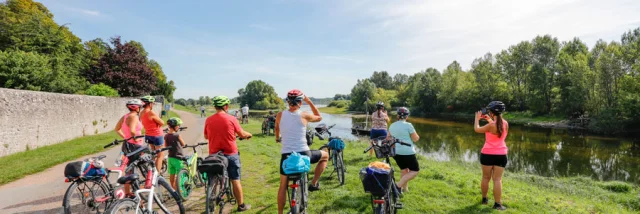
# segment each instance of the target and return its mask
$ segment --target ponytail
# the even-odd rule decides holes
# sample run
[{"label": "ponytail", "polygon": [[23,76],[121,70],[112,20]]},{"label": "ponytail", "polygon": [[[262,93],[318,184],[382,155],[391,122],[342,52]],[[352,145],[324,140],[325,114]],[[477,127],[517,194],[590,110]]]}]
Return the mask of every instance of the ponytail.
[{"label": "ponytail", "polygon": [[502,114],[496,114],[496,123],[498,135],[501,138],[504,131],[504,124],[503,119],[501,115]]},{"label": "ponytail", "polygon": [[381,109],[378,109],[377,112],[378,118],[382,117],[380,115]]}]

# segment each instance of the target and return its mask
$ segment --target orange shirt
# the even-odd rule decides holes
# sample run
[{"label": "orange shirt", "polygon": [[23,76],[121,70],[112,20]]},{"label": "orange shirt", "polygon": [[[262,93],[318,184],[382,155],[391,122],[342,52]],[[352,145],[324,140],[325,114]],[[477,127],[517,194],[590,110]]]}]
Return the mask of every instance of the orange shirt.
[{"label": "orange shirt", "polygon": [[242,130],[236,118],[226,113],[216,113],[206,119],[204,130],[204,134],[207,136],[209,144],[209,154],[213,154],[222,151],[226,155],[233,155],[238,153],[236,142],[236,133],[240,133]]},{"label": "orange shirt", "polygon": [[145,129],[145,135],[148,136],[163,136],[163,132],[160,125],[150,118],[151,114],[150,110],[147,112],[142,114],[141,119],[141,121]]}]

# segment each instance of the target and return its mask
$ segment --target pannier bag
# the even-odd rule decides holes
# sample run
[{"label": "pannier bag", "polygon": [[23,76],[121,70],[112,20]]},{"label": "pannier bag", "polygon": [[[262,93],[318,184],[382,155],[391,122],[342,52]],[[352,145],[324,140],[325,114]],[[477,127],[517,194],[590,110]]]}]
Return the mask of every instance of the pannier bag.
[{"label": "pannier bag", "polygon": [[370,193],[375,196],[384,196],[386,192],[387,188],[389,188],[389,183],[391,179],[390,171],[382,169],[367,167],[360,169],[360,176],[365,192]]},{"label": "pannier bag", "polygon": [[85,161],[75,161],[77,162],[73,162],[66,164],[64,172],[64,176],[68,178],[76,178],[83,177],[87,178],[96,177],[101,177],[106,175],[106,171],[102,168],[95,168],[91,162]]},{"label": "pannier bag", "polygon": [[339,138],[334,138],[332,137],[329,142],[328,145],[332,150],[340,150],[340,151],[344,149],[345,148],[345,144],[344,141]]},{"label": "pannier bag", "polygon": [[198,167],[198,170],[203,173],[206,173],[212,175],[217,175],[222,174],[226,171],[228,164],[228,159],[224,155],[217,153],[218,154],[213,154],[206,157]]},{"label": "pannier bag", "polygon": [[297,152],[293,152],[283,161],[282,168],[285,174],[289,175],[290,174],[297,174],[301,173],[308,172],[310,168],[310,158],[307,156],[301,155]]}]

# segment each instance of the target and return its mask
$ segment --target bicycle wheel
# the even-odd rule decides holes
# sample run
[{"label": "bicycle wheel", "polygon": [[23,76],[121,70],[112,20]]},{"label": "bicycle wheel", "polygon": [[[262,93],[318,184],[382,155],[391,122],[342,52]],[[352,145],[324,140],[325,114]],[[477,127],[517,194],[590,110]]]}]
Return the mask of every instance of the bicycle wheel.
[{"label": "bicycle wheel", "polygon": [[375,207],[374,212],[376,214],[384,214],[384,210],[385,212],[384,207],[385,207],[384,204],[377,204],[379,205]]},{"label": "bicycle wheel", "polygon": [[168,164],[167,161],[168,157],[165,157],[163,160],[160,172],[159,171],[160,175],[167,175],[164,173],[166,173],[168,168]]},{"label": "bicycle wheel", "polygon": [[221,182],[221,178],[218,176],[212,176],[208,175],[209,177],[207,186],[206,191],[206,206],[205,213],[210,214],[215,213],[215,209],[218,203],[217,202],[217,197],[219,194],[222,186]]},{"label": "bicycle wheel", "polygon": [[154,190],[154,200],[155,204],[153,207],[155,212],[161,210],[165,213],[177,213],[184,214],[185,210],[180,197],[177,192],[172,189],[170,184],[162,177],[158,177],[158,183]]},{"label": "bicycle wheel", "polygon": [[103,202],[96,202],[96,198],[108,197],[110,192],[108,186],[99,179],[93,179],[84,181],[82,180],[75,181],[68,187],[63,200],[63,207],[65,214],[78,213],[97,213],[106,211],[108,200]]},{"label": "bicycle wheel", "polygon": [[124,199],[119,200],[112,205],[106,213],[109,214],[135,214],[137,205],[136,201],[126,198]]},{"label": "bicycle wheel", "polygon": [[[290,213],[293,214],[297,214],[301,213],[301,209],[302,195],[301,189],[304,187],[302,185],[299,185],[298,188],[292,189],[291,192]],[[295,181],[299,184],[300,184],[300,181]]]},{"label": "bicycle wheel", "polygon": [[344,171],[345,173],[344,166],[345,168],[342,157],[342,152],[337,152],[335,153],[336,157],[336,164],[337,176],[340,183],[340,185],[344,185],[345,182]]},{"label": "bicycle wheel", "polygon": [[193,187],[193,181],[191,178],[187,169],[183,168],[178,173],[176,177],[177,181],[176,179],[177,188],[176,190],[183,200],[187,200],[189,197]]},{"label": "bicycle wheel", "polygon": [[304,173],[303,177],[301,180],[301,187],[300,189],[302,194],[300,195],[302,196],[301,201],[301,208],[300,206],[301,213],[304,213],[305,212],[307,207],[308,207],[309,197],[308,185],[309,186],[308,174]]}]

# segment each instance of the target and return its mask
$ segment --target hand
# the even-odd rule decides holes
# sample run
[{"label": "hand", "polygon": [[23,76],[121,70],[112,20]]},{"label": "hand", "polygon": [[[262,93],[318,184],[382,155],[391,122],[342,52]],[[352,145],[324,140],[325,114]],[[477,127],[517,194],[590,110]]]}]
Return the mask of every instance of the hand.
[{"label": "hand", "polygon": [[475,118],[476,122],[477,121],[481,119],[482,117],[482,113],[483,112],[479,111],[477,113],[476,111]]},{"label": "hand", "polygon": [[305,95],[304,96],[304,101],[307,103],[311,103],[311,101],[309,97]]}]

